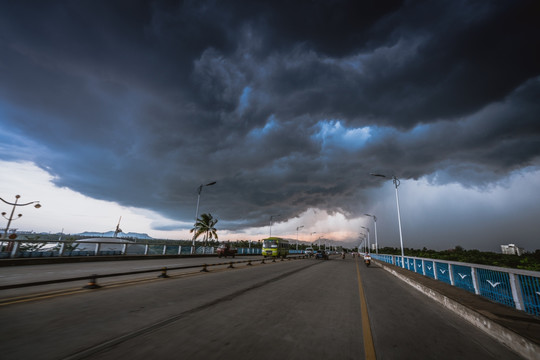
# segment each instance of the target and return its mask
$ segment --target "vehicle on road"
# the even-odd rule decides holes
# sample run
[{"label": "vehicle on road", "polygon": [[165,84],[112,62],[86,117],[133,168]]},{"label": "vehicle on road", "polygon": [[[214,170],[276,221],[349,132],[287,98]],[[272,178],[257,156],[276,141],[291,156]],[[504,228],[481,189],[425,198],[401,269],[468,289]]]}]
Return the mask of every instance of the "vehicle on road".
[{"label": "vehicle on road", "polygon": [[263,240],[263,244],[262,253],[263,257],[276,257],[274,258],[280,257],[285,258],[289,253],[289,241],[281,238],[275,237],[271,237]]},{"label": "vehicle on road", "polygon": [[219,245],[219,246],[216,251],[219,258],[224,257],[231,256],[234,258],[237,253],[237,249],[231,247],[230,243],[226,243]]},{"label": "vehicle on road", "polygon": [[369,254],[365,254],[367,255],[364,255],[364,262],[367,267],[369,267],[371,262],[371,256]]},{"label": "vehicle on road", "polygon": [[304,252],[306,256],[312,257],[314,254],[314,249],[311,247],[307,247],[309,248],[306,248]]},{"label": "vehicle on road", "polygon": [[326,251],[322,250],[318,250],[315,255],[315,259],[319,259],[328,260],[329,258],[329,257]]}]

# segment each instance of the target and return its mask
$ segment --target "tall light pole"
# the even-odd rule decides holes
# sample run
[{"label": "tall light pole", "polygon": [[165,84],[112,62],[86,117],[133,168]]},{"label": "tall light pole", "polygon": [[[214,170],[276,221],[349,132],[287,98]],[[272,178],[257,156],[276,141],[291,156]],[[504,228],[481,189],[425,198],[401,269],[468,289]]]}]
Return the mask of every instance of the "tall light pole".
[{"label": "tall light pole", "polygon": [[274,218],[281,216],[282,215],[278,214],[276,215],[271,215],[270,218],[270,226],[269,237],[271,237],[271,234],[272,222]]},{"label": "tall light pole", "polygon": [[296,228],[297,234],[297,239],[296,250],[298,250],[298,245],[299,241],[298,236],[299,229],[304,228],[303,224],[302,226],[300,226]]},{"label": "tall light pole", "polygon": [[[9,205],[13,206],[11,213],[9,217],[4,216],[8,213],[2,211],[1,215],[8,220],[8,222],[3,234],[2,239],[3,240],[7,238],[7,234],[12,221],[22,217],[22,214],[18,214],[17,218],[13,218],[16,207],[21,206],[19,207],[35,204],[34,207],[38,209],[41,207],[39,201],[34,201],[22,204],[19,204],[18,201],[19,200],[21,196],[16,194],[15,199],[16,199],[14,203],[9,202],[1,198],[0,199],[3,202]],[[8,246],[7,251],[11,251],[13,244],[11,241]],[[3,246],[3,241],[2,244]]]},{"label": "tall light pole", "polygon": [[371,249],[370,248],[370,230],[369,228],[364,226],[359,226],[362,228],[366,230],[367,230],[368,234],[367,241],[367,245],[368,253]]},{"label": "tall light pole", "polygon": [[[196,208],[195,225],[196,226],[198,219],[199,208],[200,198],[203,187],[208,186],[210,186],[216,184],[216,181],[214,181],[207,184],[201,184],[198,189],[197,206]],[[194,254],[195,250],[195,236],[196,232],[195,231],[192,242],[191,254]]]},{"label": "tall light pole", "polygon": [[[404,251],[403,242],[402,231],[400,213],[399,201],[398,192],[398,188],[400,184],[399,180],[396,176],[392,176],[393,183],[395,187],[396,201],[397,210],[400,240],[401,249],[402,261],[402,265],[403,269],[405,267],[404,262]],[[387,178],[387,176],[382,174],[377,174],[371,173],[370,175],[374,176],[379,177]]]},{"label": "tall light pole", "polygon": [[365,216],[372,217],[374,219],[375,235],[375,239],[376,243],[375,246],[376,250],[376,254],[378,254],[378,246],[377,229],[377,217],[374,215],[368,214],[364,214]]},{"label": "tall light pole", "polygon": [[366,252],[365,250],[366,238],[364,233],[360,233],[360,237],[359,237],[362,241],[359,246],[359,253],[360,251],[360,245],[361,247],[363,243],[364,245],[364,252]]}]

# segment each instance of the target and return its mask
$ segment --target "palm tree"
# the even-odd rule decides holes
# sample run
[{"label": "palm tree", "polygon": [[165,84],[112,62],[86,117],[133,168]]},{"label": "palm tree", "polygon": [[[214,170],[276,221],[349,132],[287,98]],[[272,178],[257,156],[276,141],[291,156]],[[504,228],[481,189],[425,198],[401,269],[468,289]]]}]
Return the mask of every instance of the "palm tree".
[{"label": "palm tree", "polygon": [[194,231],[194,239],[197,239],[201,234],[205,234],[204,239],[205,245],[208,240],[218,239],[217,231],[214,226],[218,223],[218,219],[214,219],[211,214],[203,213],[197,220],[193,229],[189,230],[192,234]]}]

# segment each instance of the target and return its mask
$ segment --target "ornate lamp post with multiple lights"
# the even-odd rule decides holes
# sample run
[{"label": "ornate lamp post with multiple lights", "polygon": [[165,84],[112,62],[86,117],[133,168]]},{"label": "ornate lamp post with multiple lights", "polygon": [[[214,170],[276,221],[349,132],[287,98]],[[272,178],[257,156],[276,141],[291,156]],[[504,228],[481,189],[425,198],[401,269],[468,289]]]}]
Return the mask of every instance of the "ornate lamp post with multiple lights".
[{"label": "ornate lamp post with multiple lights", "polygon": [[[402,263],[403,267],[405,267],[404,262],[404,251],[403,242],[402,231],[400,213],[399,201],[398,192],[398,188],[400,184],[399,180],[396,176],[392,176],[393,183],[395,187],[396,200],[398,219],[400,242],[401,247]],[[387,178],[387,176],[382,174],[377,174],[371,173],[370,175],[374,176],[379,177]]]},{"label": "ornate lamp post with multiple lights", "polygon": [[[17,218],[13,218],[15,211],[16,207],[20,207],[35,204],[34,207],[38,209],[41,207],[39,201],[36,201],[20,204],[18,202],[21,196],[16,194],[15,199],[16,199],[14,203],[9,202],[1,198],[0,199],[3,202],[9,205],[13,206],[12,210],[9,217],[10,218],[6,217],[7,212],[2,212],[1,215],[8,220],[8,222],[3,234],[2,239],[3,240],[7,239],[8,231],[12,221],[22,217],[22,214],[18,214]],[[11,251],[14,246],[13,242],[9,242],[8,246],[7,251]],[[15,253],[17,246],[15,246]]]},{"label": "ornate lamp post with multiple lights", "polygon": [[[200,198],[203,187],[208,186],[210,186],[216,184],[216,181],[214,181],[207,184],[201,184],[198,189],[197,205],[196,209],[195,226],[196,226],[198,219],[199,208]],[[192,243],[191,254],[194,254],[195,252],[195,235],[194,235]]]}]

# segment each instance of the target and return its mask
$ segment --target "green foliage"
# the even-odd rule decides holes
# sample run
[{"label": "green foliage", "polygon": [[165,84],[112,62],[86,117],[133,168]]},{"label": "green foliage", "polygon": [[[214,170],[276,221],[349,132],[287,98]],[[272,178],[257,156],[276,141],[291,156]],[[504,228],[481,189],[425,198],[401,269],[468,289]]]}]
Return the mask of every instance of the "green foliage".
[{"label": "green foliage", "polygon": [[[465,250],[462,246],[457,246],[453,249],[441,251],[429,250],[424,247],[422,250],[406,248],[404,250],[405,256],[409,256],[444,260],[494,266],[536,271],[540,271],[540,250],[537,250],[533,253],[526,253],[521,256],[502,254],[491,252],[482,252],[476,249],[470,250]],[[379,254],[401,255],[401,249],[385,247],[379,249]]]},{"label": "green foliage", "polygon": [[217,231],[215,227],[219,219],[214,219],[212,215],[204,213],[197,220],[194,227],[189,231],[194,234],[194,239],[196,239],[202,234],[204,234],[204,242],[206,245],[210,241],[214,239],[217,241],[218,239]]}]

